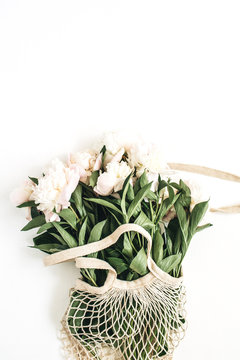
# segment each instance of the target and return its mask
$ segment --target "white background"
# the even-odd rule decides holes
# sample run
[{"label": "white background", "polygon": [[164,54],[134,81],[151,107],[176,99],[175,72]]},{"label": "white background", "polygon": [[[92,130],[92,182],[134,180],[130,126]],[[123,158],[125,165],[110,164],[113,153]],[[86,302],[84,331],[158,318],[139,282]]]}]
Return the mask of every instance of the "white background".
[{"label": "white background", "polygon": [[[1,167],[1,296],[0,357],[4,360],[61,360],[56,331],[68,303],[68,292],[78,274],[72,263],[44,269],[42,262],[43,254],[28,247],[33,233],[20,233],[20,229],[25,223],[24,212],[16,209],[9,202],[9,192],[24,181],[27,175],[38,176],[45,165],[53,158],[84,147],[104,131],[122,128],[127,132],[137,131],[161,145],[165,152],[168,161],[179,161],[214,167],[240,174],[239,150],[240,90],[240,1],[225,0],[179,1],[51,0],[0,0],[0,71]],[[214,227],[196,236],[193,241],[184,265],[185,282],[188,290],[188,332],[175,354],[174,360],[222,360],[239,358],[240,313],[239,308],[239,261],[240,249],[239,226],[240,215],[210,215]],[[206,185],[214,206],[240,201],[240,185],[212,179],[199,179]]]}]

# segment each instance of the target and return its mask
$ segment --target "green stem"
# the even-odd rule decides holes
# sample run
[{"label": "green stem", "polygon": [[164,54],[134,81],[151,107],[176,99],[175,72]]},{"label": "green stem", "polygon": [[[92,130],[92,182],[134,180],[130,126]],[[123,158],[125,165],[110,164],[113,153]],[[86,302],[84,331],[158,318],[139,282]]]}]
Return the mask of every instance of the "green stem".
[{"label": "green stem", "polygon": [[149,204],[150,204],[151,218],[152,222],[154,222],[154,214],[153,209],[152,202],[150,199]]},{"label": "green stem", "polygon": [[80,220],[77,214],[71,205],[70,208],[75,215],[78,220]]},{"label": "green stem", "polygon": [[87,274],[88,274],[88,276],[84,275],[97,287],[97,285],[93,278],[91,276],[88,270],[89,269],[85,269]]},{"label": "green stem", "polygon": [[130,243],[136,253],[137,253],[137,251],[133,244],[133,241],[132,243],[130,232],[128,232],[128,235]]},{"label": "green stem", "polygon": [[161,203],[158,210],[156,215],[155,218],[155,225],[160,221],[160,217],[163,205],[164,198],[164,194],[161,199]]}]

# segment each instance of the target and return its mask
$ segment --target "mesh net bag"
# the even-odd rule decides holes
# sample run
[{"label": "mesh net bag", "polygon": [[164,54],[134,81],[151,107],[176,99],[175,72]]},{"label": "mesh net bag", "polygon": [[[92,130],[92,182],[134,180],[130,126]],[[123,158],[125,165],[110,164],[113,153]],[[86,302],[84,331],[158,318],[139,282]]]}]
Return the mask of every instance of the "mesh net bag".
[{"label": "mesh net bag", "polygon": [[[70,299],[70,304],[62,320],[62,338],[66,359],[73,360],[140,360],[151,359],[170,360],[174,350],[184,335],[186,327],[185,300],[185,289],[182,282],[182,277],[174,278],[160,269],[150,256],[152,244],[151,236],[141,226],[133,224],[120,225],[117,230],[108,237],[100,241],[51,255],[46,258],[47,265],[75,259],[78,268],[108,269],[108,275],[104,285],[100,287],[94,287],[79,279],[77,281],[75,288],[71,290]],[[136,231],[142,234],[148,241],[148,249],[147,253],[149,273],[143,277],[132,281],[125,281],[117,279],[116,271],[109,264],[102,260],[83,256],[110,246],[126,231]]]}]

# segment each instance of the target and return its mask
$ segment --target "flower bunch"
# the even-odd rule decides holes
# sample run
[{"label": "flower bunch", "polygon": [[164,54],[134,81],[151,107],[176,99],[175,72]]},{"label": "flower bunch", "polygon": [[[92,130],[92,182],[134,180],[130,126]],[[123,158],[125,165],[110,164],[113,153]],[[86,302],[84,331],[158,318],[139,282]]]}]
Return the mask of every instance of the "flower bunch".
[{"label": "flower bunch", "polygon": [[[28,217],[29,222],[22,230],[24,231],[39,227],[37,234],[33,239],[34,247],[50,254],[70,248],[97,241],[113,232],[120,225],[126,223],[134,223],[140,225],[151,234],[153,241],[152,257],[158,266],[164,271],[176,277],[180,275],[182,261],[186,253],[191,240],[195,233],[210,226],[211,224],[198,226],[208,207],[208,201],[200,201],[196,204],[190,188],[183,180],[174,181],[168,176],[169,170],[156,146],[140,142],[132,143],[120,142],[116,136],[110,135],[104,141],[98,149],[71,154],[65,164],[59,160],[54,160],[49,168],[38,178],[30,177],[23,187],[13,192],[12,199],[21,208],[26,207],[28,211]],[[118,242],[108,249],[91,255],[106,261],[114,267],[120,279],[127,280],[133,280],[148,273],[146,251],[147,245],[145,239],[136,232],[122,235]],[[94,286],[101,286],[104,282],[106,275],[105,271],[90,269],[80,269],[81,273],[84,280]]]}]

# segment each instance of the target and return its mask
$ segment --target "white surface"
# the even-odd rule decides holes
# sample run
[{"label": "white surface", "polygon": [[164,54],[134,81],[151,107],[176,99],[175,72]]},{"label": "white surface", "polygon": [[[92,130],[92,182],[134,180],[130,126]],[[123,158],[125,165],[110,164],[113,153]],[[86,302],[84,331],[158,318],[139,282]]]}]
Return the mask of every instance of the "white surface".
[{"label": "white surface", "polygon": [[[123,127],[128,131],[136,129],[161,144],[169,161],[179,161],[215,167],[240,174],[239,143],[240,49],[240,8],[239,1],[139,1],[108,1],[0,0],[0,80],[1,156],[1,312],[0,357],[4,360],[61,360],[56,332],[68,302],[68,292],[78,273],[72,263],[44,269],[42,262],[43,254],[27,247],[31,242],[31,234],[18,231],[25,223],[23,212],[14,208],[9,202],[8,194],[29,175],[38,175],[45,164],[56,156],[61,156],[74,149],[80,149],[103,131]],[[188,291],[188,331],[173,360],[222,360],[239,358],[240,315],[239,310],[239,256],[240,252],[239,215],[228,216],[212,215],[211,220],[215,226],[194,238],[184,265],[185,280]],[[215,204],[240,201],[239,185],[205,178],[204,182]]]}]

